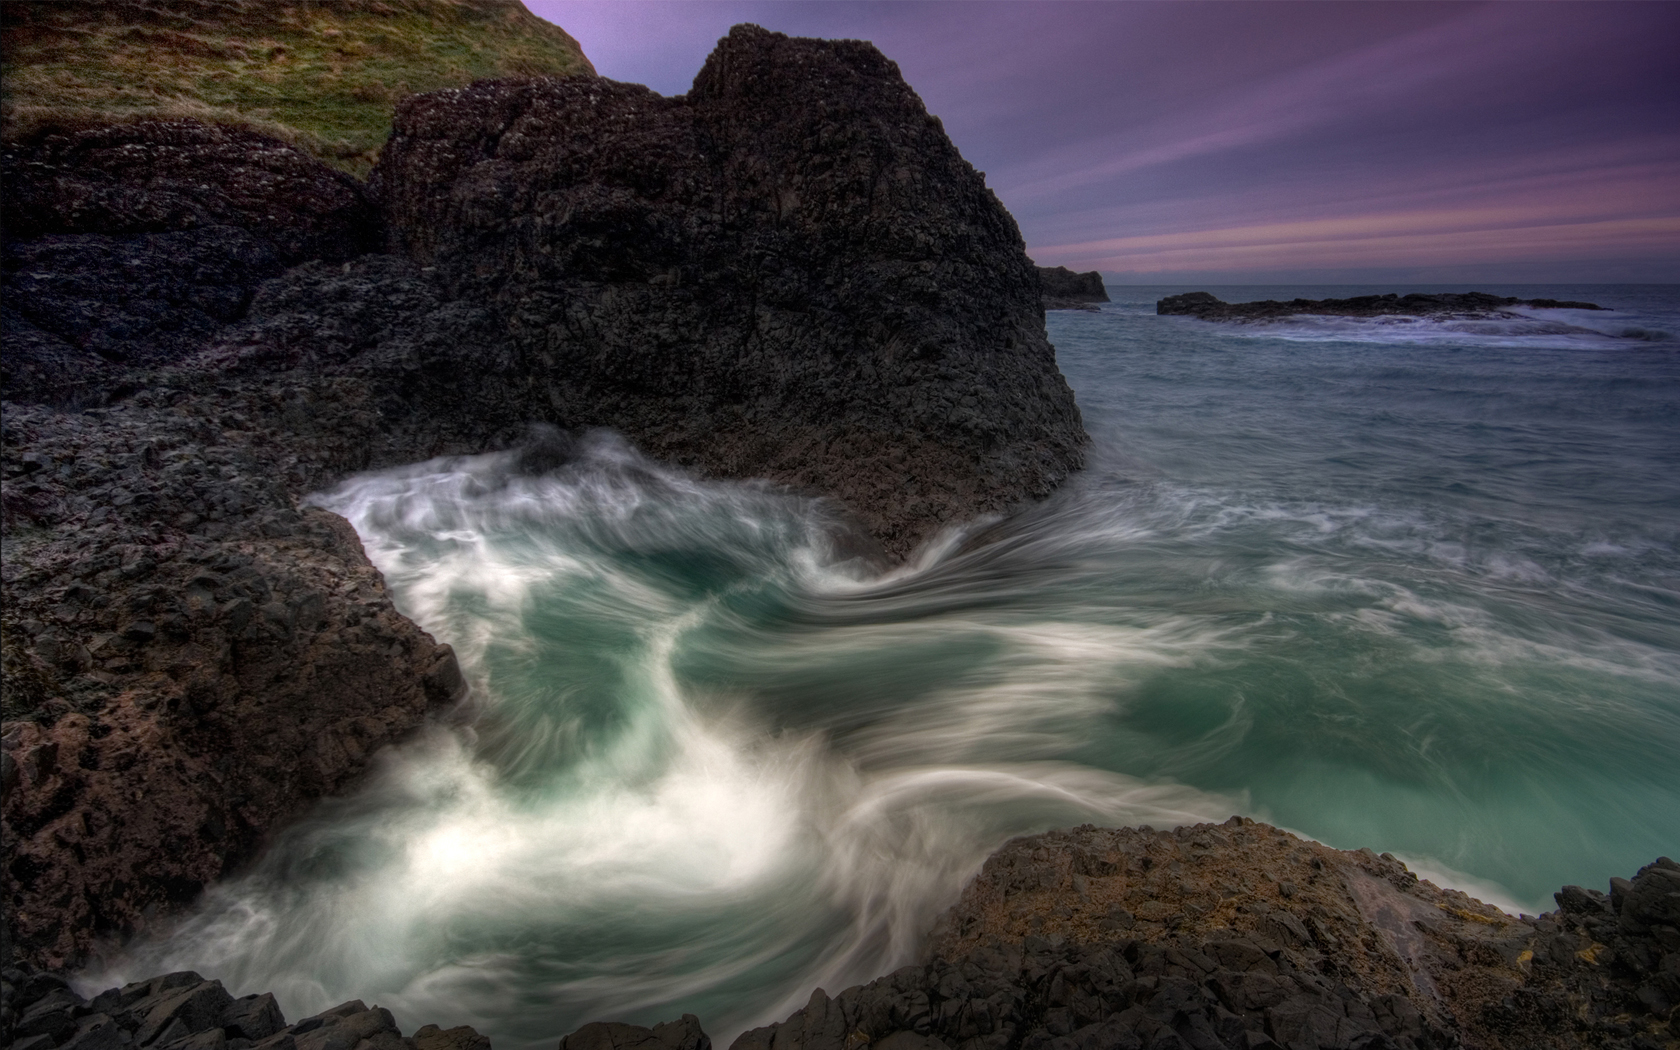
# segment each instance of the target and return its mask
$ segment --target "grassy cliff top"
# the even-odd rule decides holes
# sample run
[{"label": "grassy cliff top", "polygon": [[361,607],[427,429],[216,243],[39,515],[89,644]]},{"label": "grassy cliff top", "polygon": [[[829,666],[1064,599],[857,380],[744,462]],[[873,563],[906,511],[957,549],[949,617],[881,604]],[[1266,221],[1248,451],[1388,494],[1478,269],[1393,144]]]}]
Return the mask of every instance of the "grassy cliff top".
[{"label": "grassy cliff top", "polygon": [[575,40],[557,26],[535,17],[517,0],[98,0],[5,3],[0,9],[0,136],[13,141],[52,126],[84,126],[147,118],[191,118],[248,126],[293,142],[343,170],[365,176],[389,133],[394,102],[408,93],[465,85],[478,78],[595,72]]}]

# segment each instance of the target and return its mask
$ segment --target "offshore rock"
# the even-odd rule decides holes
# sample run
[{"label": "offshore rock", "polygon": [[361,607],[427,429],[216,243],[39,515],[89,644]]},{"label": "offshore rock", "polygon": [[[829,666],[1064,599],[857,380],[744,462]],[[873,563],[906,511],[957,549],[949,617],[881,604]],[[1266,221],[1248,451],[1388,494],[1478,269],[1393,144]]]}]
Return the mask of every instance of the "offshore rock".
[{"label": "offshore rock", "polygon": [[652,455],[721,475],[766,477],[842,498],[891,553],[902,554],[943,525],[1047,494],[1081,462],[1085,433],[1042,326],[1039,280],[1012,219],[888,60],[867,42],[796,39],[739,25],[719,43],[686,96],[668,99],[639,86],[586,77],[492,82],[405,99],[371,182],[385,211],[389,249],[435,270],[444,298],[490,308],[504,342],[484,358],[460,351],[440,370],[456,393],[454,427],[486,429],[535,418],[566,427],[611,425]]},{"label": "offshore rock", "polygon": [[1099,271],[1077,273],[1059,265],[1053,268],[1037,267],[1041,283],[1044,309],[1076,309],[1095,310],[1094,303],[1110,301]]},{"label": "offshore rock", "polygon": [[1531,308],[1601,310],[1605,308],[1593,303],[1494,296],[1486,292],[1362,296],[1345,299],[1275,301],[1270,300],[1233,304],[1223,302],[1209,292],[1193,292],[1163,298],[1157,302],[1157,315],[1187,316],[1216,321],[1266,320],[1306,314],[1358,317],[1405,316],[1460,319],[1513,318],[1522,316],[1509,311],[1510,307],[1522,306]]}]

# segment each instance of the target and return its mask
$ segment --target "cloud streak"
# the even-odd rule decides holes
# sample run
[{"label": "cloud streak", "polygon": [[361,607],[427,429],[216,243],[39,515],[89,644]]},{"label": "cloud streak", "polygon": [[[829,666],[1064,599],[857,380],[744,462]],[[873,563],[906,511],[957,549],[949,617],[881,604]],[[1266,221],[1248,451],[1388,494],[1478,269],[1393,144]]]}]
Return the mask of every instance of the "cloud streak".
[{"label": "cloud streak", "polygon": [[1264,279],[1289,269],[1437,268],[1474,262],[1493,276],[1504,266],[1528,279],[1680,281],[1680,123],[1672,117],[1680,83],[1671,43],[1680,37],[1680,5],[1545,3],[826,3],[527,0],[533,10],[573,31],[603,74],[682,93],[715,41],[733,22],[752,21],[790,34],[871,39],[892,58],[1015,216],[1037,261],[1157,275],[1217,268]]}]

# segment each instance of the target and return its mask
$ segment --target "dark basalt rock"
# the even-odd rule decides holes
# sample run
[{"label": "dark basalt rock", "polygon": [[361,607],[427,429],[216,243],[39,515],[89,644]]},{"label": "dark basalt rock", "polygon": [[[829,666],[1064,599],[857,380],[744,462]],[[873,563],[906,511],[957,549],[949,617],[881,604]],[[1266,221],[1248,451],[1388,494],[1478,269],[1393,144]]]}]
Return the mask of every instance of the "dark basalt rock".
[{"label": "dark basalt rock", "polygon": [[8,242],[58,234],[94,234],[117,237],[224,226],[236,227],[265,242],[283,265],[310,259],[344,260],[374,249],[379,238],[377,213],[357,180],[329,168],[296,147],[249,130],[183,120],[153,121],[42,134],[29,141],[0,147],[0,174],[7,187],[0,216]]},{"label": "dark basalt rock", "polygon": [[353,471],[513,444],[537,421],[573,430],[608,425],[656,455],[720,475],[769,477],[842,499],[888,551],[901,555],[941,526],[1047,493],[1081,461],[1085,433],[1043,330],[1038,279],[1009,216],[886,59],[866,43],[799,40],[741,26],[723,41],[684,99],[590,77],[488,84],[409,99],[378,177],[397,255],[369,254],[380,224],[362,187],[289,146],[243,130],[161,121],[51,135],[5,147],[4,566],[4,825],[8,921],[0,955],[71,966],[97,937],[133,934],[251,856],[263,838],[314,798],[347,788],[374,754],[462,695],[455,657],[395,611],[347,523],[297,501]]},{"label": "dark basalt rock", "polygon": [[1205,320],[1232,321],[1261,320],[1308,314],[1360,317],[1373,317],[1389,315],[1468,318],[1515,317],[1507,308],[1517,306],[1535,308],[1600,310],[1605,308],[1592,303],[1546,299],[1525,300],[1482,293],[1396,294],[1363,296],[1344,299],[1308,300],[1299,298],[1285,302],[1270,300],[1232,304],[1223,302],[1209,292],[1193,292],[1163,298],[1157,302],[1157,315],[1190,316]]},{"label": "dark basalt rock", "polygon": [[407,99],[371,181],[385,209],[390,249],[435,269],[443,297],[491,308],[506,342],[484,363],[463,352],[446,369],[460,394],[455,417],[476,426],[536,417],[562,426],[614,426],[651,454],[720,475],[766,477],[840,497],[892,553],[903,553],[942,525],[1048,493],[1081,462],[1085,433],[1042,326],[1038,279],[1013,221],[889,61],[866,42],[796,39],[740,25],[718,45],[686,96],[666,99],[641,87],[587,77],[484,84]]},{"label": "dark basalt rock", "polygon": [[1091,304],[1110,301],[1099,271],[1080,273],[1059,266],[1054,268],[1036,267],[1041,283],[1044,309],[1076,309],[1095,310]]},{"label": "dark basalt rock", "polygon": [[[0,1035],[11,1046],[39,1050],[117,1050],[146,1047],[150,1050],[401,1050],[490,1050],[490,1042],[466,1025],[443,1033],[430,1024],[404,1040],[389,1010],[354,999],[289,1026],[269,993],[234,999],[220,983],[191,972],[177,972],[106,990],[88,1001],[75,993],[60,976],[25,964],[0,971],[0,991],[5,992]],[[670,1050],[707,1050],[707,1046],[680,1048],[673,1044]]]},{"label": "dark basalt rock", "polygon": [[[1235,816],[1225,824],[1185,826],[1173,830],[1076,828],[1017,839],[995,853],[929,937],[922,961],[831,997],[822,988],[786,1020],[740,1034],[730,1050],[1141,1050],[1145,1048],[1395,1050],[1531,1048],[1657,1050],[1680,1043],[1680,930],[1672,924],[1680,894],[1680,865],[1664,857],[1617,884],[1617,896],[1565,886],[1555,913],[1517,917],[1419,879],[1388,854],[1335,850]],[[268,994],[232,999],[219,983],[185,972],[151,978],[83,1000],[56,974],[22,966],[0,972],[0,1039],[29,1050],[110,1050],[139,1045],[182,1050],[489,1050],[491,1042],[469,1027],[424,1026],[405,1041],[387,1011],[355,1000],[289,1026]],[[617,1022],[593,1022],[558,1040],[559,1050],[711,1050],[698,1017],[686,1016],[648,1028]]]},{"label": "dark basalt rock", "polygon": [[1672,923],[1680,866],[1661,858],[1630,881],[1618,915],[1603,894],[1565,887],[1556,913],[1519,918],[1419,880],[1388,855],[1337,851],[1239,817],[1221,825],[1195,825],[1174,830],[1077,828],[1016,840],[995,854],[934,931],[924,962],[831,997],[820,990],[790,1019],[739,1036],[731,1050],[854,1050],[858,1047],[1055,1050],[1163,1047],[1363,1050],[1431,1048],[1662,1048],[1680,1043],[1680,934]]}]

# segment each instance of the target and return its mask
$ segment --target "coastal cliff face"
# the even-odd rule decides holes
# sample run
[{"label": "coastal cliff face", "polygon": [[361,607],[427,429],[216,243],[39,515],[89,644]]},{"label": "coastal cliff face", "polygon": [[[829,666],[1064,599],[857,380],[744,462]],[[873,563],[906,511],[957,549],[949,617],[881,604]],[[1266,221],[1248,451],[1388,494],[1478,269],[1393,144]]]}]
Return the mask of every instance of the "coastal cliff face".
[{"label": "coastal cliff face", "polygon": [[391,250],[437,270],[445,295],[492,308],[505,333],[505,361],[455,368],[473,415],[613,426],[650,453],[718,475],[766,477],[841,498],[890,552],[901,555],[942,525],[1046,494],[1080,464],[1085,434],[1044,332],[1036,276],[1013,221],[887,59],[865,42],[802,40],[742,25],[721,41],[685,97],[666,99],[638,86],[591,79],[488,83],[407,99],[371,182],[384,205]]},{"label": "coastal cliff face", "polygon": [[[409,100],[372,194],[295,147],[245,131],[172,120],[41,134],[6,147],[4,537],[6,950],[42,966],[73,966],[99,937],[134,934],[252,856],[267,835],[317,797],[346,788],[375,755],[457,701],[464,687],[452,653],[395,611],[349,527],[299,500],[355,471],[511,444],[536,420],[568,429],[610,425],[652,453],[714,475],[768,477],[841,499],[886,552],[902,555],[941,526],[1047,493],[1079,463],[1085,436],[1043,330],[1038,281],[1012,221],[886,59],[865,43],[802,41],[743,26],[722,43],[685,99],[589,77],[494,83]],[[368,253],[385,228],[395,254]]]}]

